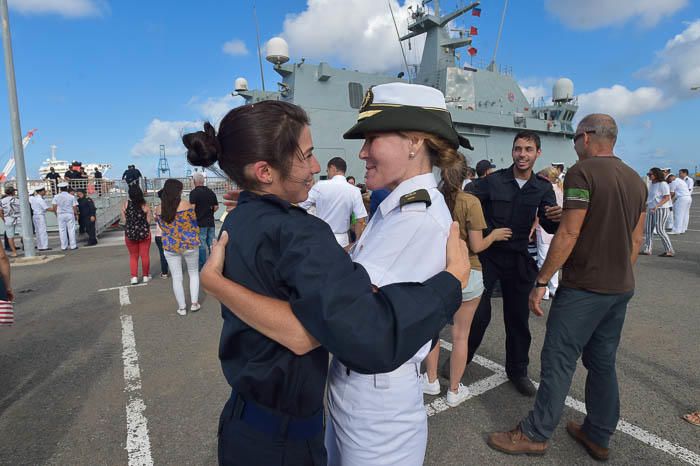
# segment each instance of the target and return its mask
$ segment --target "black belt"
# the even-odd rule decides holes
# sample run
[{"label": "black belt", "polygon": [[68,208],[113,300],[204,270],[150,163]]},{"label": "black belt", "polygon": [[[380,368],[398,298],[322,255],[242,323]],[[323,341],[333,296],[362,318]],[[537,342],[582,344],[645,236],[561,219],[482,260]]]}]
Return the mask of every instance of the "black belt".
[{"label": "black belt", "polygon": [[229,401],[232,405],[232,417],[240,419],[253,428],[261,432],[274,436],[279,436],[293,440],[307,440],[317,436],[323,429],[323,411],[322,407],[316,414],[309,417],[301,418],[274,412],[252,401],[246,400],[233,389]]}]

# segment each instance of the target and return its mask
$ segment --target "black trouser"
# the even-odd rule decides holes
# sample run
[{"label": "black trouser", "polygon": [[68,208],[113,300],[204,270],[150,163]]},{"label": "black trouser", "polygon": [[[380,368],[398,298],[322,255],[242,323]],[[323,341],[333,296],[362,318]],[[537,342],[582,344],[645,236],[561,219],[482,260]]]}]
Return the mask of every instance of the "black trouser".
[{"label": "black trouser", "polygon": [[167,275],[169,271],[166,256],[165,258],[162,242],[162,236],[155,236],[155,242],[158,248],[160,257],[161,275]]},{"label": "black trouser", "polygon": [[240,418],[240,412],[237,412],[235,398],[229,398],[220,416],[218,435],[218,456],[219,464],[223,466],[247,466],[251,465],[282,466],[325,466],[327,462],[327,457],[324,445],[324,433],[322,429],[317,436],[307,440],[293,440],[279,436],[273,436],[256,430]]},{"label": "black trouser", "polygon": [[83,221],[83,224],[88,236],[88,240],[87,245],[93,245],[97,244],[96,235],[96,222],[92,221],[88,218]]},{"label": "black trouser", "polygon": [[530,342],[528,298],[537,274],[536,262],[525,251],[521,253],[493,249],[479,255],[482,267],[485,290],[473,318],[468,343],[468,362],[470,362],[480,345],[491,319],[491,297],[496,280],[500,282],[503,298],[503,313],[506,335],[506,372],[509,378],[517,378],[527,376]]}]

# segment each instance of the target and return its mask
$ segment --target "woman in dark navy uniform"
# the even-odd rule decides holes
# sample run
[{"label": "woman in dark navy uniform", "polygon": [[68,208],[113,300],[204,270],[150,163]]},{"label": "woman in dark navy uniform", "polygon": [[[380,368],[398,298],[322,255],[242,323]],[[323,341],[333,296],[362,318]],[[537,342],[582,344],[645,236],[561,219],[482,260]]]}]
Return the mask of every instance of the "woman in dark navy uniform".
[{"label": "woman in dark navy uniform", "polygon": [[[387,372],[400,366],[448,322],[461,303],[461,288],[466,282],[469,268],[465,245],[459,243],[456,227],[448,248],[456,253],[448,256],[446,269],[423,283],[406,283],[373,288],[366,270],[352,261],[337,243],[327,223],[292,205],[305,200],[319,165],[315,160],[307,115],[299,107],[280,101],[266,101],[233,109],[223,118],[218,135],[207,122],[203,131],[183,136],[189,160],[193,165],[209,167],[215,163],[242,189],[236,209],[226,218],[223,229],[232,240],[226,246],[223,274],[211,266],[202,270],[202,285],[222,302],[223,325],[219,354],[232,393],[221,415],[219,430],[219,460],[221,464],[320,465],[327,461],[323,443],[323,394],[327,375],[329,351],[342,357],[347,366],[358,372]],[[229,310],[247,296],[234,281],[244,286],[253,300],[254,292],[269,296],[270,306],[259,305],[255,315],[269,317],[271,324],[256,331]],[[287,302],[295,314],[274,312],[279,300]],[[284,319],[289,332],[275,333]],[[301,324],[304,338],[298,337]]]}]

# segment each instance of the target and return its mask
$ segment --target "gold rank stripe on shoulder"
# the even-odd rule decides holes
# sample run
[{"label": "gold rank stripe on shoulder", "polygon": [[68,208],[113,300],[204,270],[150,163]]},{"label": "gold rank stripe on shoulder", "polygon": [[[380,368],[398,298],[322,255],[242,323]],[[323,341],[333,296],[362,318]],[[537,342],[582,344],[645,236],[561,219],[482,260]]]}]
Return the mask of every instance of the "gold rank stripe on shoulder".
[{"label": "gold rank stripe on shoulder", "polygon": [[400,201],[400,208],[408,204],[421,202],[425,202],[428,208],[431,204],[431,199],[429,194],[426,189],[420,189],[401,196]]}]

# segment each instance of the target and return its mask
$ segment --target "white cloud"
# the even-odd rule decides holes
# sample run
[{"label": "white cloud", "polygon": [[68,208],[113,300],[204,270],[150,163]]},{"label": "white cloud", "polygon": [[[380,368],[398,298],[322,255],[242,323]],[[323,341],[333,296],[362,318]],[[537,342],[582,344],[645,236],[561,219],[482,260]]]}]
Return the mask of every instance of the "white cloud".
[{"label": "white cloud", "polygon": [[545,7],[547,11],[555,16],[568,26],[574,29],[592,29],[624,23],[631,19],[637,19],[643,27],[652,27],[665,17],[670,17],[688,4],[688,0],[589,0],[585,1],[579,0],[545,0]]},{"label": "white cloud", "polygon": [[[314,60],[327,60],[344,64],[350,68],[373,72],[381,72],[403,68],[403,61],[391,14],[385,2],[378,2],[374,0],[308,0],[306,10],[298,14],[287,15],[284,22],[282,36],[289,42],[290,54],[294,57],[303,57]],[[400,35],[407,33],[408,6],[418,4],[418,0],[410,0],[401,5],[395,0],[390,0]],[[412,51],[408,50],[406,42],[403,44],[409,63],[418,61],[422,53],[424,36],[412,38]]]},{"label": "white cloud", "polygon": [[640,71],[637,75],[641,77],[647,76],[658,86],[663,88],[670,95],[677,97],[687,97],[698,96],[700,93],[691,91],[691,87],[700,85],[700,18],[688,24],[685,30],[668,41],[663,50],[657,52],[657,58],[653,66]]},{"label": "white cloud", "polygon": [[72,18],[98,16],[108,9],[108,5],[102,0],[9,0],[9,7],[18,12],[24,14],[35,15],[44,14],[57,14],[61,16]]},{"label": "white cloud", "polygon": [[202,129],[203,121],[165,121],[155,118],[151,122],[147,128],[145,136],[131,148],[131,154],[135,156],[155,156],[159,155],[160,145],[166,145],[166,154],[176,154],[185,152],[185,148],[181,141],[182,136],[185,132]]},{"label": "white cloud", "polygon": [[151,121],[145,131],[144,137],[132,147],[131,154],[135,156],[155,156],[159,155],[160,144],[166,145],[166,154],[184,153],[185,149],[181,141],[182,135],[187,132],[201,130],[204,122],[209,120],[217,129],[221,119],[233,108],[243,104],[243,98],[236,96],[226,95],[222,97],[202,99],[196,96],[191,98],[187,104],[188,107],[194,110],[199,119],[194,120],[184,120],[174,121],[155,118]]},{"label": "white cloud", "polygon": [[666,98],[660,89],[653,87],[641,87],[632,91],[624,86],[617,84],[609,88],[601,88],[589,93],[585,93],[578,95],[579,110],[577,115],[582,117],[590,113],[600,112],[609,114],[620,120],[665,108],[673,102]]},{"label": "white cloud", "polygon": [[248,53],[247,47],[243,41],[239,39],[234,39],[223,44],[222,51],[226,54],[234,56],[238,56],[247,55]]},{"label": "white cloud", "polygon": [[242,105],[244,102],[243,97],[228,95],[218,98],[212,98],[210,97],[205,100],[201,100],[197,97],[193,97],[188,103],[188,105],[198,111],[204,120],[211,122],[217,128],[220,121],[232,108]]}]

